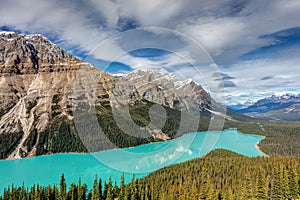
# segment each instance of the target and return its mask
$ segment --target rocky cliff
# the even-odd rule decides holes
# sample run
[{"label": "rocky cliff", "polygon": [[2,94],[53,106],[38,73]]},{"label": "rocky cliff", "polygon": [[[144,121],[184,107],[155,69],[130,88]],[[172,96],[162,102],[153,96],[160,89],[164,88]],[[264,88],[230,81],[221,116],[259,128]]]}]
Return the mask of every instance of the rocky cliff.
[{"label": "rocky cliff", "polygon": [[[200,126],[198,130],[203,131],[207,130],[209,119],[204,119],[205,123],[199,123],[199,116],[211,117],[220,116],[231,120],[231,117],[222,115],[222,106],[214,101],[206,91],[197,83],[190,79],[181,81],[177,79],[175,75],[162,69],[150,70],[138,70],[123,76],[114,77],[67,53],[40,34],[28,35],[19,34],[12,32],[0,32],[0,152],[0,159],[7,158],[11,159],[60,152],[76,152],[97,151],[112,148],[134,146],[156,140],[163,140],[176,137],[182,134],[195,130],[191,130],[190,122]],[[160,110],[153,109],[149,115],[152,106],[157,104],[164,107],[166,114],[165,124],[159,121],[153,124],[151,118],[161,116]],[[126,118],[122,122],[118,122],[114,115],[115,107],[122,111],[116,114]],[[191,114],[184,123],[180,123],[181,119],[180,111]],[[92,124],[99,123],[101,131]],[[139,132],[144,136],[129,134]],[[129,105],[128,110],[123,111],[124,106]],[[131,120],[137,125],[130,126]],[[102,130],[102,137],[97,138]],[[96,116],[95,119],[89,116]],[[79,122],[80,126],[76,126]]]},{"label": "rocky cliff", "polygon": [[125,75],[120,77],[119,79],[124,81],[125,80],[134,85],[140,95],[145,99],[149,101],[157,103],[175,109],[191,113],[198,115],[204,115],[206,116],[210,114],[209,110],[212,110],[213,105],[219,106],[211,97],[201,86],[201,85],[191,79],[183,80],[179,80],[174,74],[167,71],[161,68],[150,70],[137,70]]},{"label": "rocky cliff", "polygon": [[[0,132],[2,136],[15,133],[21,133],[17,142],[17,147],[12,147],[6,151],[3,155],[13,158],[22,156],[35,155],[37,142],[39,141],[39,134],[35,135],[33,139],[33,147],[27,148],[26,145],[28,139],[33,131],[39,133],[43,131],[56,119],[63,119],[66,121],[72,121],[72,100],[80,98],[87,99],[86,94],[85,87],[90,80],[89,74],[92,74],[99,81],[97,93],[96,95],[103,97],[108,96],[108,92],[105,87],[106,82],[108,86],[112,77],[77,58],[65,52],[59,47],[41,35],[36,34],[32,35],[22,35],[10,32],[0,32],[0,93],[1,97],[0,104],[1,116],[0,125]],[[81,87],[77,87],[78,91],[74,92],[76,81],[80,75]],[[80,69],[82,71],[90,71],[90,73],[79,73]],[[105,101],[105,98],[101,98],[99,101]]]}]

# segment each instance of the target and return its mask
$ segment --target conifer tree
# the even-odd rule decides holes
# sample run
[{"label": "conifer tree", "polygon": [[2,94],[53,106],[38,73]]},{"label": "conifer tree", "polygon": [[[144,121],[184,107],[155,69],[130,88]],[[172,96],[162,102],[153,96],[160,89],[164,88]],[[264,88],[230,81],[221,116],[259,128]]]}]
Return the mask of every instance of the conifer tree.
[{"label": "conifer tree", "polygon": [[131,200],[138,200],[139,198],[138,192],[139,194],[138,187],[138,182],[139,181],[135,180],[135,176],[133,174],[131,185],[132,185],[131,190]]},{"label": "conifer tree", "polygon": [[231,188],[227,188],[226,194],[224,199],[227,200],[234,200],[234,199],[233,195],[232,190]]},{"label": "conifer tree", "polygon": [[196,180],[193,180],[192,184],[191,193],[191,199],[199,199],[198,195],[197,186]]},{"label": "conifer tree", "polygon": [[131,196],[130,189],[129,187],[126,187],[124,193],[124,200],[131,200]]},{"label": "conifer tree", "polygon": [[85,200],[86,191],[86,187],[85,189],[86,186],[85,184],[83,185],[81,185],[81,179],[79,179],[78,184],[78,200]]},{"label": "conifer tree", "polygon": [[120,190],[118,186],[117,187],[117,182],[115,181],[113,188],[113,194],[114,198],[118,197]]},{"label": "conifer tree", "polygon": [[73,200],[78,200],[78,193],[77,186],[75,184],[71,184],[70,188],[68,192],[68,199]]},{"label": "conifer tree", "polygon": [[124,172],[121,177],[120,184],[120,190],[118,198],[118,200],[124,200],[125,198],[125,183]]},{"label": "conifer tree", "polygon": [[97,179],[98,179],[96,174],[93,185],[92,192],[91,200],[99,200],[101,196],[100,193],[99,189],[99,185],[97,184],[99,184]]},{"label": "conifer tree", "polygon": [[283,199],[284,192],[283,191],[282,185],[283,179],[283,167],[281,165],[276,167],[274,172],[275,172],[274,184],[273,191],[273,195],[275,199]]},{"label": "conifer tree", "polygon": [[283,165],[282,167],[282,171],[283,177],[281,185],[282,190],[283,194],[283,198],[285,199],[289,199],[290,197],[289,179],[288,175],[287,170]]},{"label": "conifer tree", "polygon": [[102,184],[102,180],[100,177],[98,184],[98,191],[100,199],[103,199]]},{"label": "conifer tree", "polygon": [[267,177],[264,177],[264,173],[265,174],[263,169],[261,168],[259,168],[257,174],[258,172],[257,176],[256,185],[256,195],[255,195],[257,199],[262,200],[267,200],[269,199],[268,194],[268,188]]},{"label": "conifer tree", "polygon": [[292,199],[292,198],[297,199],[299,198],[299,176],[297,171],[298,165],[294,165],[296,166],[291,166],[291,170],[290,168],[288,175],[289,182],[290,194],[289,198]]},{"label": "conifer tree", "polygon": [[60,180],[60,184],[59,197],[60,200],[66,200],[67,198],[66,185],[66,181],[64,177],[64,175],[63,173]]},{"label": "conifer tree", "polygon": [[106,200],[113,200],[114,198],[113,194],[112,181],[111,177],[109,177],[109,181],[107,185],[107,187]]}]

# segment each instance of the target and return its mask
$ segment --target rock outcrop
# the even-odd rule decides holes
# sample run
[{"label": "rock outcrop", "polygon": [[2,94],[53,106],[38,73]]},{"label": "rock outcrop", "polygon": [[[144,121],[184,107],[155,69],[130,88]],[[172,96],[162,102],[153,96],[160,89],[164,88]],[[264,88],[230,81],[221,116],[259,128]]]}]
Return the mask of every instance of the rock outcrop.
[{"label": "rock outcrop", "polygon": [[[143,104],[148,109],[153,103],[192,114],[198,117],[216,115],[216,107],[221,108],[199,84],[190,79],[182,81],[178,80],[175,75],[162,69],[150,70],[138,70],[123,76],[114,77],[69,54],[40,34],[27,35],[19,34],[12,32],[0,32],[0,141],[0,159],[7,158],[12,159],[50,153],[76,151],[86,151],[74,124],[74,110],[81,110],[97,114],[99,120],[105,128],[106,133],[114,136],[113,140],[118,140],[125,146],[136,145],[151,141],[146,138],[129,137],[125,132],[122,139],[116,133],[123,133],[113,120],[112,113],[114,108],[120,108],[124,105],[137,106],[143,108]],[[152,124],[152,129],[143,130],[146,134],[155,139],[164,140],[171,138],[163,132],[163,124],[159,127]],[[133,117],[139,125],[134,128],[138,129],[140,125],[147,126],[150,117],[138,113]],[[169,124],[167,130],[174,135],[176,127]],[[90,123],[84,116],[79,116],[80,120]],[[94,139],[92,134],[88,139],[93,146]],[[177,123],[180,118],[176,117],[175,121],[169,120],[168,123]],[[100,149],[107,149],[104,144]],[[86,130],[86,134],[92,131]],[[145,113],[144,109],[141,113]]]},{"label": "rock outcrop", "polygon": [[[89,64],[67,53],[43,36],[38,34],[30,35],[23,35],[11,32],[0,32],[0,94],[1,98],[0,103],[0,134],[22,133],[22,137],[15,148],[13,152],[10,152],[9,158],[17,158],[21,156],[31,155],[35,155],[35,147],[28,151],[25,144],[33,130],[40,132],[46,129],[55,118],[64,118],[72,121],[72,105],[76,99],[77,102],[86,101],[92,98],[94,102],[100,105],[103,101],[107,102],[108,94],[108,90],[106,86],[110,87],[111,83],[112,77]],[[93,89],[98,92],[93,93],[94,97],[89,96],[88,87],[90,80],[93,80]],[[94,101],[96,95],[102,97]]]},{"label": "rock outcrop", "polygon": [[211,97],[201,86],[201,85],[191,79],[180,81],[182,80],[177,79],[175,75],[161,68],[159,68],[152,70],[136,70],[130,73],[118,78],[124,82],[127,81],[128,85],[133,85],[141,96],[143,98],[149,101],[169,107],[175,109],[198,115],[200,114],[205,115],[209,114],[208,110],[212,110],[213,104],[218,105]]}]

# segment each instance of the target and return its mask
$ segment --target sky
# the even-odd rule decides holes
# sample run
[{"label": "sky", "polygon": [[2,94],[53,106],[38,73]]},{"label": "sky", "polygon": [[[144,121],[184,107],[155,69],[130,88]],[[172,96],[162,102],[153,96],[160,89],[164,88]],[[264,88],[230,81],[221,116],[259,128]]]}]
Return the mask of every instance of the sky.
[{"label": "sky", "polygon": [[219,100],[226,104],[241,103],[284,92],[300,93],[300,8],[300,0],[162,0],[156,1],[134,0],[10,0],[2,0],[0,10],[0,29],[25,33],[41,33],[68,52],[92,63],[103,70],[112,73],[124,73],[137,69],[162,67],[174,73],[183,79],[192,78],[199,82],[212,94],[225,96]]}]

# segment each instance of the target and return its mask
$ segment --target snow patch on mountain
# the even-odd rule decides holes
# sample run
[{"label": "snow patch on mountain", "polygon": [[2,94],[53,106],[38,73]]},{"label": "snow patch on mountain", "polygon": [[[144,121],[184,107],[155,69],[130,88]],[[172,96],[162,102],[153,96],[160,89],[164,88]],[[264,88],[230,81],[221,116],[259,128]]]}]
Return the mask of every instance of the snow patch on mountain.
[{"label": "snow patch on mountain", "polygon": [[188,84],[190,84],[194,81],[190,78],[187,79],[183,81],[178,81],[174,82],[174,85],[176,89],[179,89]]},{"label": "snow patch on mountain", "polygon": [[112,74],[115,76],[121,76],[125,77],[129,80],[145,79],[147,77],[149,82],[155,82],[166,81],[173,84],[176,89],[179,89],[186,85],[193,83],[200,86],[201,85],[190,78],[189,78],[185,80],[179,80],[174,73],[168,71],[162,68],[157,68],[153,69],[138,69],[131,72],[127,74]]}]

